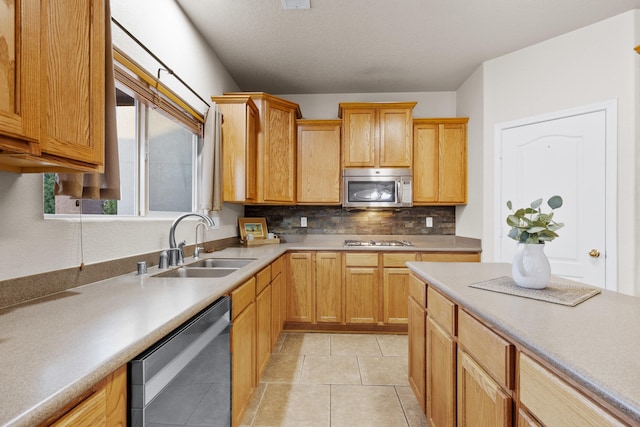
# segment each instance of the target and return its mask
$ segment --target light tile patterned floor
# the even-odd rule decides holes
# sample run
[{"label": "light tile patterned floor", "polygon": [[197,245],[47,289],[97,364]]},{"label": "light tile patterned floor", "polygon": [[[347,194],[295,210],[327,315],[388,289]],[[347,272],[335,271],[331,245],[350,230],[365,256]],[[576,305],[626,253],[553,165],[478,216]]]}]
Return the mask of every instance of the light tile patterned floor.
[{"label": "light tile patterned floor", "polygon": [[407,381],[407,335],[338,334],[316,333],[283,333],[278,342],[243,420],[243,426],[342,427],[427,427],[427,421]]}]

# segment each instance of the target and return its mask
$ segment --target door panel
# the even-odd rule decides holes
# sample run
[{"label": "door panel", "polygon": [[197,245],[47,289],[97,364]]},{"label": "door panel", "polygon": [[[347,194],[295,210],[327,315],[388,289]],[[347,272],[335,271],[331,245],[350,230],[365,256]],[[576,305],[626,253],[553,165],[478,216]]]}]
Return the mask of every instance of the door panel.
[{"label": "door panel", "polygon": [[[554,219],[566,225],[558,231],[559,237],[545,245],[545,252],[551,262],[552,274],[598,286],[605,287],[606,178],[605,173],[606,111],[597,111],[528,124],[502,130],[501,151],[500,218],[505,220],[509,212],[505,201],[511,200],[516,208],[525,207],[538,198],[544,198],[543,211],[550,211],[545,200],[556,194],[562,196],[565,204],[554,213]],[[500,241],[500,262],[511,262],[515,252],[516,242],[507,237],[508,226],[501,220]],[[598,258],[590,256],[591,249],[597,249],[601,254]]]}]

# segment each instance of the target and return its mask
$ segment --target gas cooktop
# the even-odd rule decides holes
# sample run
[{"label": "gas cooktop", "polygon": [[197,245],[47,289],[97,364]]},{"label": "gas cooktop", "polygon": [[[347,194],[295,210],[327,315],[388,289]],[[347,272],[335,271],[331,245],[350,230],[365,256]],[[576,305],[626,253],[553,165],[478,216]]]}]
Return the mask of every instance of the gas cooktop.
[{"label": "gas cooktop", "polygon": [[403,240],[402,241],[396,240],[344,240],[344,246],[380,246],[384,247],[395,246],[414,246],[411,242]]}]

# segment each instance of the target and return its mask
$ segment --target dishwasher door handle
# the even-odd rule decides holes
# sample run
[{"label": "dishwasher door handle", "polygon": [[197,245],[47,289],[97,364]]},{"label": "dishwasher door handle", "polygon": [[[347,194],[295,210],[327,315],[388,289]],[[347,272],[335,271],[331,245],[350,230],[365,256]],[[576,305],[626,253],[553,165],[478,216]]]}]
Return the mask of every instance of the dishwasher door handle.
[{"label": "dishwasher door handle", "polygon": [[196,339],[181,352],[164,366],[160,371],[151,378],[147,380],[144,386],[144,406],[148,405],[195,357],[208,345],[220,335],[230,324],[230,319],[229,312],[227,312],[215,322]]}]

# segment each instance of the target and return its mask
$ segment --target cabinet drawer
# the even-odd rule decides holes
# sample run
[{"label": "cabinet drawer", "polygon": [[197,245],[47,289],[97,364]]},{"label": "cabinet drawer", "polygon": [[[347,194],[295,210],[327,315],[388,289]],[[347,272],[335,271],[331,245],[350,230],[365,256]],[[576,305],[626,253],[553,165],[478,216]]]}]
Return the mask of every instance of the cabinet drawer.
[{"label": "cabinet drawer", "polygon": [[426,283],[412,274],[410,274],[409,285],[409,296],[413,298],[420,306],[422,308],[426,308],[427,294],[426,287]]},{"label": "cabinet drawer", "polygon": [[514,357],[515,351],[513,345],[503,339],[463,310],[458,310],[458,342],[460,346],[464,347],[467,351],[501,386],[511,390],[514,386]]},{"label": "cabinet drawer", "polygon": [[430,253],[426,252],[420,254],[420,260],[430,262],[480,262],[480,253]]},{"label": "cabinet drawer", "polygon": [[101,388],[52,425],[54,427],[61,427],[84,426],[99,425],[105,422],[107,418],[106,407],[107,394],[105,387]]},{"label": "cabinet drawer", "polygon": [[588,425],[597,426],[623,426],[623,424],[609,414],[602,408],[531,358],[520,352],[519,375],[519,389],[520,403],[525,405],[528,410],[532,414],[545,425],[552,426],[584,426]]},{"label": "cabinet drawer", "polygon": [[449,335],[454,336],[456,335],[456,305],[443,295],[435,290],[431,287],[427,287],[427,304],[428,316],[438,323]]},{"label": "cabinet drawer", "polygon": [[378,267],[378,253],[346,253],[345,258],[345,262],[346,266],[365,267]]},{"label": "cabinet drawer", "polygon": [[271,267],[271,277],[272,279],[277,277],[282,272],[283,266],[283,258],[282,256],[272,262]]},{"label": "cabinet drawer", "polygon": [[405,263],[415,261],[417,260],[417,255],[414,253],[387,253],[383,255],[383,267],[405,267]]},{"label": "cabinet drawer", "polygon": [[268,266],[256,274],[256,295],[260,293],[264,288],[268,286],[271,281],[271,266]]},{"label": "cabinet drawer", "polygon": [[232,319],[234,319],[255,299],[256,291],[256,279],[253,277],[231,292]]}]

